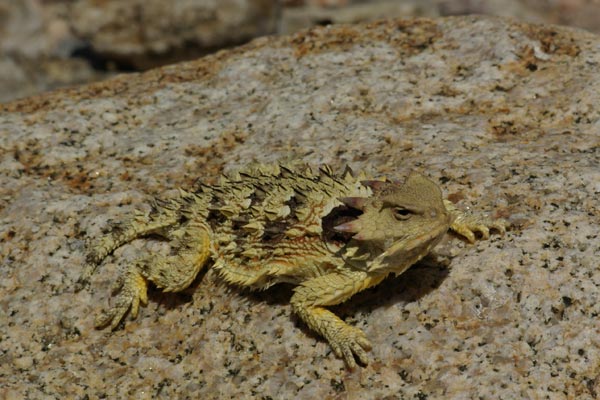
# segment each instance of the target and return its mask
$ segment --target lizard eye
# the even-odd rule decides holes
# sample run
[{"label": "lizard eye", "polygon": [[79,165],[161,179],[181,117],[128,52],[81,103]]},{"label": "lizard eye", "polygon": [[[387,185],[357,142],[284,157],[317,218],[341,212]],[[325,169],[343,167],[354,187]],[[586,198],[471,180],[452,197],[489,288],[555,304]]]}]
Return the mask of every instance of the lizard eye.
[{"label": "lizard eye", "polygon": [[401,207],[395,207],[393,210],[393,215],[396,220],[406,220],[410,218],[412,214],[413,213],[409,210]]}]

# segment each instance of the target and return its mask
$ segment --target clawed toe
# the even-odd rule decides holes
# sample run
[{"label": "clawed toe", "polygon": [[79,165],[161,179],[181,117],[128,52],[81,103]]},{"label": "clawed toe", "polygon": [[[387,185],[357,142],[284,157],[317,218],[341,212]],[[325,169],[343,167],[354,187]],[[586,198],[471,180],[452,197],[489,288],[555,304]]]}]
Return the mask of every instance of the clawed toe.
[{"label": "clawed toe", "polygon": [[137,316],[140,304],[147,305],[147,285],[145,279],[138,273],[129,273],[119,284],[117,288],[119,292],[116,298],[115,303],[108,311],[104,310],[96,317],[95,324],[96,328],[102,328],[108,326],[113,330],[117,328],[129,311],[134,319]]},{"label": "clawed toe", "polygon": [[105,327],[110,326],[111,330],[115,330],[123,319],[129,309],[129,307],[119,309],[113,308],[109,310],[103,310],[97,315],[94,323],[95,327],[100,329]]},{"label": "clawed toe", "polygon": [[471,243],[474,243],[476,239],[476,234],[480,235],[482,239],[489,239],[490,235],[490,230],[498,231],[500,234],[504,234],[508,225],[506,221],[502,219],[495,220],[487,218],[479,217],[472,215],[465,215],[463,214],[456,218],[451,227],[452,230],[462,236]]},{"label": "clawed toe", "polygon": [[501,234],[504,235],[509,227],[511,225],[504,219],[499,219],[494,221],[489,225],[488,226],[496,230]]},{"label": "clawed toe", "polygon": [[490,235],[490,230],[496,230],[499,234],[504,235],[506,232],[506,228],[508,227],[508,223],[503,219],[494,220],[488,219],[483,219],[480,224],[476,225],[473,229],[479,232],[484,239],[489,239]]},{"label": "clawed toe", "polygon": [[339,358],[343,358],[348,368],[353,369],[357,366],[356,359],[357,358],[361,364],[368,365],[368,356],[366,352],[371,349],[371,345],[366,336],[360,329],[352,327],[347,327],[344,331],[342,337],[338,339],[330,341],[331,346],[335,353]]},{"label": "clawed toe", "polygon": [[483,239],[489,239],[490,235],[490,231],[488,227],[486,226],[480,226],[478,230],[480,233]]}]

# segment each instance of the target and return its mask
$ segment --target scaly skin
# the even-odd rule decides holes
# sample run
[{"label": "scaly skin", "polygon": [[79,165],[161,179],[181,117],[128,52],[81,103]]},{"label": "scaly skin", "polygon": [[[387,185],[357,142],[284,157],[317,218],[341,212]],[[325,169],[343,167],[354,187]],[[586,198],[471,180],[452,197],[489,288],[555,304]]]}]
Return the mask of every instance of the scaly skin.
[{"label": "scaly skin", "polygon": [[372,347],[363,331],[347,324],[326,308],[344,302],[356,293],[378,284],[391,273],[398,275],[428,254],[449,229],[473,243],[477,233],[488,239],[490,228],[504,234],[506,222],[463,213],[442,197],[439,187],[423,175],[411,174],[403,184],[383,180],[365,180],[365,175],[355,176],[348,170],[336,175],[327,165],[316,172],[304,165],[263,165],[259,164],[222,178],[218,185],[201,186],[194,192],[181,191],[179,197],[166,201],[155,201],[149,214],[139,213],[90,247],[86,268],[78,284],[85,285],[97,265],[117,248],[135,239],[152,235],[168,240],[173,250],[169,256],[152,255],[144,256],[124,269],[115,284],[116,297],[112,307],[100,313],[96,320],[96,326],[117,328],[128,312],[136,318],[140,304],[147,304],[147,286],[150,281],[167,293],[186,289],[209,260],[222,279],[231,284],[252,289],[263,289],[279,282],[296,284],[291,301],[292,309],[308,326],[326,339],[338,357],[343,358],[349,368],[356,367],[356,359],[365,365],[368,361],[367,351]]},{"label": "scaly skin", "polygon": [[490,229],[496,230],[502,234],[505,234],[507,223],[505,220],[501,219],[494,220],[486,217],[465,213],[457,209],[454,204],[445,199],[444,203],[448,211],[453,217],[453,221],[450,227],[451,230],[467,239],[470,243],[474,243],[476,239],[475,233],[479,232],[483,239],[488,239],[490,235]]},{"label": "scaly skin", "polygon": [[337,356],[344,359],[350,369],[356,366],[354,355],[364,364],[368,364],[368,358],[365,350],[370,350],[371,345],[364,333],[359,329],[348,325],[333,313],[324,308],[344,302],[356,293],[378,284],[385,278],[386,274],[381,274],[370,276],[367,272],[342,270],[308,280],[295,288],[291,301],[294,312],[313,330],[326,338]]},{"label": "scaly skin", "polygon": [[[338,273],[334,273],[318,277],[307,281],[295,288],[291,301],[294,312],[313,330],[325,337],[337,356],[344,359],[348,367],[352,369],[356,367],[355,356],[364,364],[369,363],[366,351],[371,349],[371,345],[366,336],[360,329],[348,325],[334,314],[323,307],[342,303],[358,292],[379,284],[388,274],[370,274],[360,271],[342,271]],[[444,201],[453,221],[449,228],[472,243],[475,241],[475,233],[479,232],[486,240],[489,236],[489,228],[495,229],[505,234],[505,220],[492,220],[487,218],[464,214],[454,207],[450,201]]]}]

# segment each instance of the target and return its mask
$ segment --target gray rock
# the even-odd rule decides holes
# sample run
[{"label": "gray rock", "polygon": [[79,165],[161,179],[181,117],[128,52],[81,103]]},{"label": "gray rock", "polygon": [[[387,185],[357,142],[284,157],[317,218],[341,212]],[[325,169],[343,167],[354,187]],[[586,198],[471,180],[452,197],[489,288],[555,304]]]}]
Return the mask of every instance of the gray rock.
[{"label": "gray rock", "polygon": [[163,65],[167,62],[193,58],[217,49],[243,43],[255,37],[275,33],[277,20],[277,0],[238,0],[200,1],[178,0],[165,2],[161,0],[109,1],[80,0],[74,4],[70,16],[70,23],[77,36],[89,43],[94,52],[105,58],[112,59],[138,69],[146,69],[153,66]]},{"label": "gray rock", "polygon": [[[596,398],[600,392],[600,278],[598,241],[600,176],[600,37],[580,30],[481,17],[465,17],[434,20],[422,19],[316,29],[288,37],[261,39],[245,46],[184,63],[0,105],[0,326],[1,396],[9,398],[187,398],[483,398]],[[514,227],[507,235],[472,245],[449,239],[439,250],[450,259],[448,268],[437,262],[420,265],[336,308],[337,313],[364,329],[374,345],[369,366],[349,372],[323,341],[307,332],[289,312],[289,286],[258,293],[243,293],[218,284],[210,271],[183,294],[163,294],[154,290],[140,316],[115,333],[93,330],[93,312],[107,303],[117,269],[146,249],[168,251],[157,241],[137,241],[116,252],[94,277],[90,290],[74,293],[73,286],[84,264],[84,237],[99,235],[111,220],[126,219],[155,195],[169,196],[177,186],[190,186],[198,178],[213,181],[219,172],[256,160],[264,162],[296,157],[311,163],[349,164],[355,169],[399,178],[416,169],[439,181],[446,194],[460,205],[507,218]]]},{"label": "gray rock", "polygon": [[432,17],[475,14],[513,17],[528,22],[558,24],[580,27],[595,32],[600,32],[600,4],[593,0],[557,0],[551,1],[529,0],[487,0],[483,1],[465,0],[287,0],[281,17],[280,32],[291,33],[308,26],[328,24],[366,22],[381,18],[418,17]]},{"label": "gray rock", "polygon": [[79,58],[70,58],[75,49],[83,45],[70,32],[69,26],[64,17],[68,10],[65,2],[49,2],[43,5],[35,0],[26,1],[5,1],[0,4],[0,103],[63,86],[83,83],[101,79],[106,73],[94,70],[90,64]]},{"label": "gray rock", "polygon": [[120,70],[141,70],[203,55],[221,48],[244,43],[257,36],[274,33],[277,25],[277,0],[175,1],[148,0],[128,1],[65,1],[19,0],[0,2],[0,103],[60,87],[100,80]]}]

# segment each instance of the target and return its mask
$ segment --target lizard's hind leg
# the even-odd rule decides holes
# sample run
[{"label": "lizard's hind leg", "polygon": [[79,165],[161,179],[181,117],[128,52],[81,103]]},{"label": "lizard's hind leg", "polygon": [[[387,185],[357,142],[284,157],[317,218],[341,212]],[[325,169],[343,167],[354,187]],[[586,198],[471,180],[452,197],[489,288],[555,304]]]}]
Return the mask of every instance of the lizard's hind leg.
[{"label": "lizard's hind leg", "polygon": [[210,256],[210,238],[208,228],[201,223],[190,221],[183,226],[170,232],[168,236],[171,240],[175,249],[173,254],[168,256],[156,255],[143,258],[127,266],[117,282],[115,290],[118,294],[112,307],[107,311],[102,311],[96,319],[95,326],[102,327],[110,325],[112,329],[116,328],[128,312],[135,318],[138,312],[140,303],[144,305],[147,303],[147,282],[151,281],[165,292],[175,292],[183,290],[191,284]]}]

